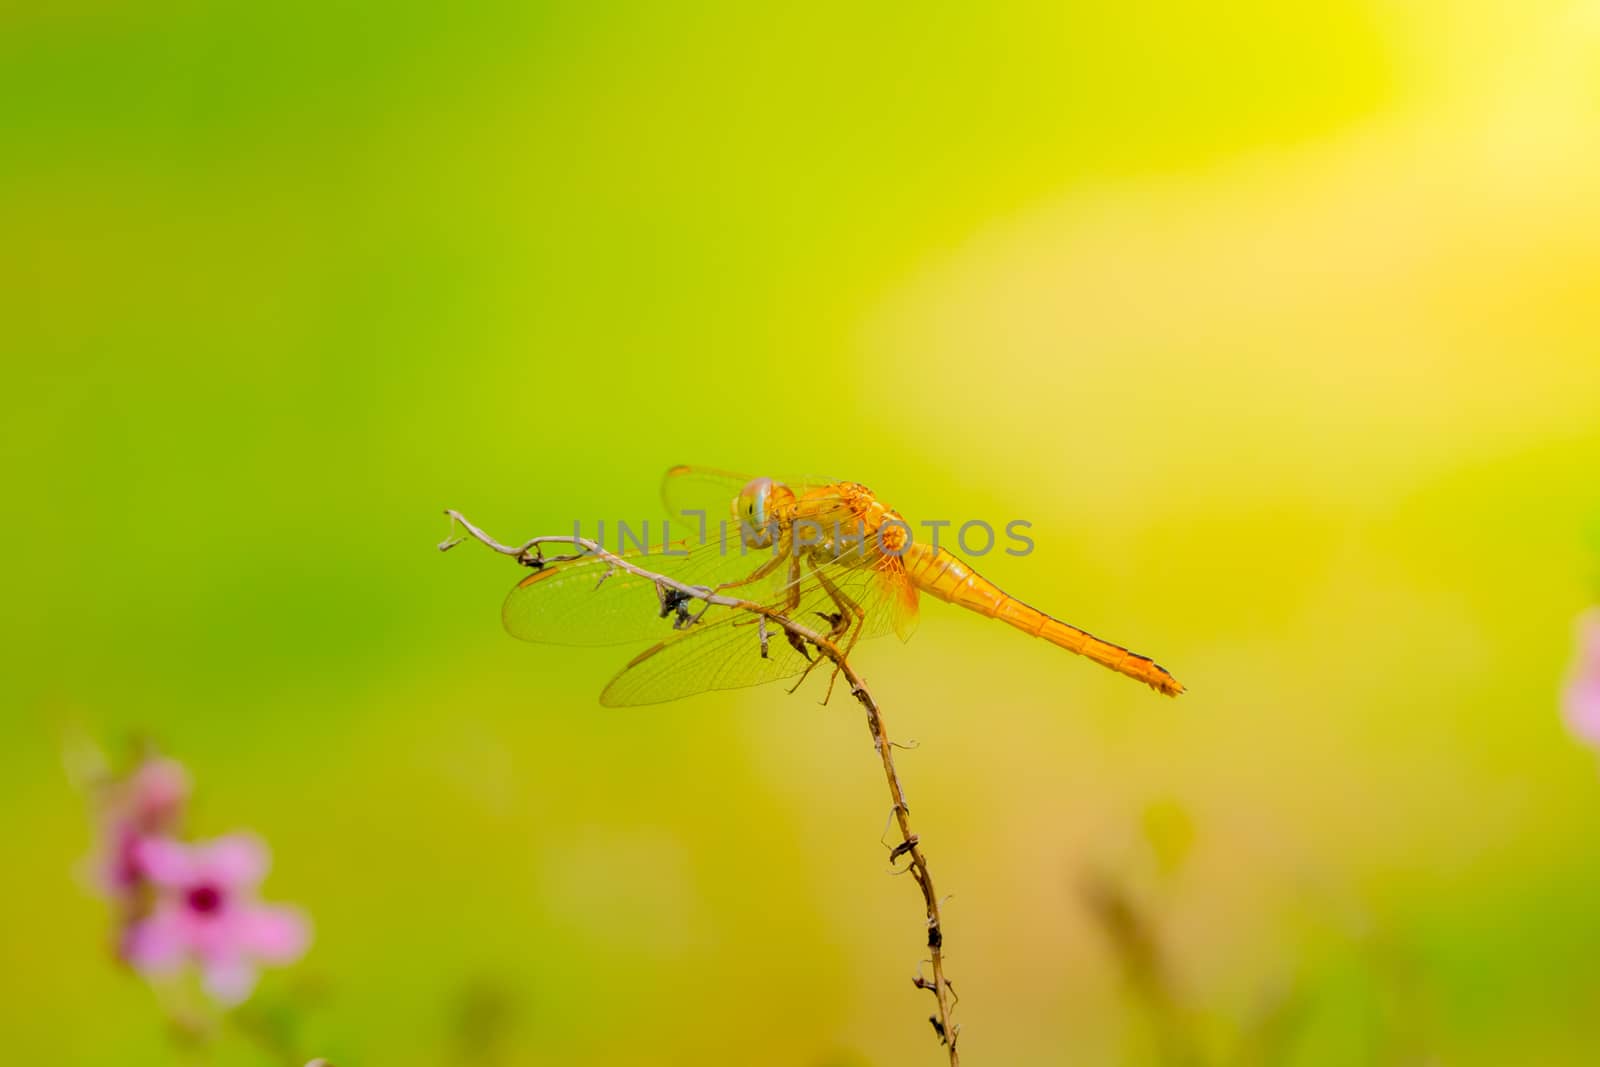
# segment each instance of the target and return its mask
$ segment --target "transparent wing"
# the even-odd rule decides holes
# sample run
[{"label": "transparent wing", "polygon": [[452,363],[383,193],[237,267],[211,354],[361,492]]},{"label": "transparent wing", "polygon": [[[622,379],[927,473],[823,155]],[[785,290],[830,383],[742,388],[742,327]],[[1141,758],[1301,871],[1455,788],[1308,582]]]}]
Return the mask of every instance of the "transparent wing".
[{"label": "transparent wing", "polygon": [[[552,563],[526,576],[509,592],[501,610],[505,629],[517,638],[536,643],[588,646],[634,643],[671,636],[679,614],[674,606],[664,604],[654,582],[618,569],[602,558],[588,557]],[[750,577],[774,561],[771,550],[742,552],[737,534],[731,534],[726,544],[718,542],[715,531],[704,545],[682,540],[671,544],[671,552],[627,553],[621,557],[643,568],[690,585],[716,586],[729,582],[745,582],[732,593],[751,598],[766,599],[789,578],[782,560],[768,576],[749,582]],[[683,605],[691,614],[704,604],[690,603]]]},{"label": "transparent wing", "polygon": [[[725,609],[689,630],[678,632],[636,656],[607,686],[600,699],[607,706],[643,705],[673,700],[709,690],[739,688],[792,677],[805,672],[811,661],[789,643],[780,627],[768,623],[765,657],[757,617],[748,611]],[[816,568],[802,561],[798,580],[785,582],[763,599],[745,595],[827,636],[837,617],[842,616],[849,628],[836,639],[842,646],[894,630],[908,637],[915,620],[917,593],[895,558],[872,560],[840,561]],[[817,669],[832,670],[826,663]]]},{"label": "transparent wing", "polygon": [[661,495],[669,514],[676,517],[686,512],[704,512],[710,525],[715,528],[717,521],[731,517],[733,502],[752,477],[705,467],[682,465],[669,469],[663,477]]}]

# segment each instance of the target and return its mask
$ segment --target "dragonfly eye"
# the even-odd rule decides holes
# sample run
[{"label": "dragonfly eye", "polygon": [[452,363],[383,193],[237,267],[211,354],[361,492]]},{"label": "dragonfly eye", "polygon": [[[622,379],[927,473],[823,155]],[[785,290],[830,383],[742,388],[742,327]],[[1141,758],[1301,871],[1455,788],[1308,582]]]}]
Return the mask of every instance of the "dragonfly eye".
[{"label": "dragonfly eye", "polygon": [[737,516],[746,524],[758,528],[765,526],[767,521],[767,506],[773,484],[771,478],[758,478],[748,483],[741,492],[736,505]]}]

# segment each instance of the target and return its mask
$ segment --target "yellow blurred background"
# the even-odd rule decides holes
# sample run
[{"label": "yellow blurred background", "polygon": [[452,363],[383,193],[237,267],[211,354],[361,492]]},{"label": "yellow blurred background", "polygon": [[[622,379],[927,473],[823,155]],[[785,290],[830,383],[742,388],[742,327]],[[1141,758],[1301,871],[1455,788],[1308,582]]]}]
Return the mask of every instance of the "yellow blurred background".
[{"label": "yellow blurred background", "polygon": [[[979,618],[929,602],[914,642],[874,641],[858,653],[897,737],[921,741],[899,765],[941,891],[967,1064],[1590,1064],[1600,1046],[1600,774],[1555,711],[1574,615],[1600,591],[1600,4],[1564,2],[822,5],[777,15],[737,5],[73,4],[0,7],[0,343],[9,370],[0,435],[9,499],[0,821],[9,831],[0,1030],[8,1063],[182,1063],[144,985],[110,963],[106,908],[74,880],[89,824],[58,757],[65,723],[114,743],[152,736],[197,778],[197,830],[257,829],[275,848],[266,893],[312,913],[318,940],[303,965],[269,976],[257,999],[306,1051],[351,1065],[706,1064],[854,1067],[941,1062],[913,976],[924,935],[915,887],[886,875],[884,785],[856,706],[772,687],[617,712],[595,698],[628,651],[534,648],[502,632],[497,609],[518,568],[473,546],[438,555],[451,505],[509,541],[595,519],[656,516],[659,474],[674,462],[862,480],[910,518],[1029,519],[1037,551],[982,560],[987,575],[1047,611],[1155,656],[1191,687],[1176,703]],[[1131,978],[1084,886],[1113,885],[1160,947],[1162,992]],[[199,1062],[277,1062],[229,1033]]]}]

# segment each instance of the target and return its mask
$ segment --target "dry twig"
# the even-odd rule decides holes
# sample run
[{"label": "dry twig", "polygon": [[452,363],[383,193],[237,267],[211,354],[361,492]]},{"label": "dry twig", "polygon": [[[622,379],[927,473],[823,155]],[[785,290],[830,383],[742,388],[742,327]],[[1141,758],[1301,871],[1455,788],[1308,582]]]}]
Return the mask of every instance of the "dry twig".
[{"label": "dry twig", "polygon": [[[598,542],[577,536],[553,535],[532,538],[517,546],[502,545],[453,509],[444,512],[472,539],[527,566],[538,567],[584,556],[606,560],[613,568],[653,582],[663,599],[671,595],[680,610],[688,598],[757,615],[764,639],[768,624],[781,628],[791,640],[809,644],[833,663],[866,713],[868,725],[886,777],[901,840],[891,851],[891,863],[909,856],[909,869],[924,899],[931,979],[922,977],[920,966],[912,984],[933,994],[937,1011],[929,1019],[942,1044],[946,1047],[951,1067],[959,1067],[958,1042],[960,1027],[951,1020],[956,995],[944,971],[944,940],[939,898],[918,836],[912,831],[908,806],[894,763],[893,748],[880,706],[842,651],[829,638],[766,605],[718,593],[708,587],[689,585],[643,568],[604,549]],[[578,550],[571,554],[547,558],[543,553],[544,545],[562,545]],[[454,536],[438,545],[440,551],[449,550],[467,538]]]}]

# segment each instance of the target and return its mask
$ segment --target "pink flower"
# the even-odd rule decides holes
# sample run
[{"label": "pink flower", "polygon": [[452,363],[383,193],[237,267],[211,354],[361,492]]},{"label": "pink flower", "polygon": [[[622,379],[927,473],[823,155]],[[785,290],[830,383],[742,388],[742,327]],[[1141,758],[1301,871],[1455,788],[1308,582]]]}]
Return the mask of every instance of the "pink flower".
[{"label": "pink flower", "polygon": [[1564,712],[1568,726],[1578,738],[1588,744],[1600,747],[1600,607],[1584,612],[1578,621],[1578,654],[1564,693]]},{"label": "pink flower", "polygon": [[108,785],[101,803],[100,821],[103,840],[97,865],[99,882],[106,895],[130,904],[145,881],[139,858],[139,844],[145,837],[170,835],[181,823],[190,790],[189,777],[181,764],[165,758],[150,758],[142,762],[127,776]]},{"label": "pink flower", "polygon": [[138,865],[158,893],[149,912],[126,927],[121,950],[124,959],[142,972],[154,975],[172,973],[191,961],[199,964],[207,991],[222,1004],[237,1004],[247,998],[255,986],[257,963],[286,964],[297,960],[307,949],[310,938],[309,924],[296,909],[261,904],[254,893],[270,864],[266,848],[258,839],[247,835],[231,835],[191,846],[163,838],[143,838],[135,848]]}]

